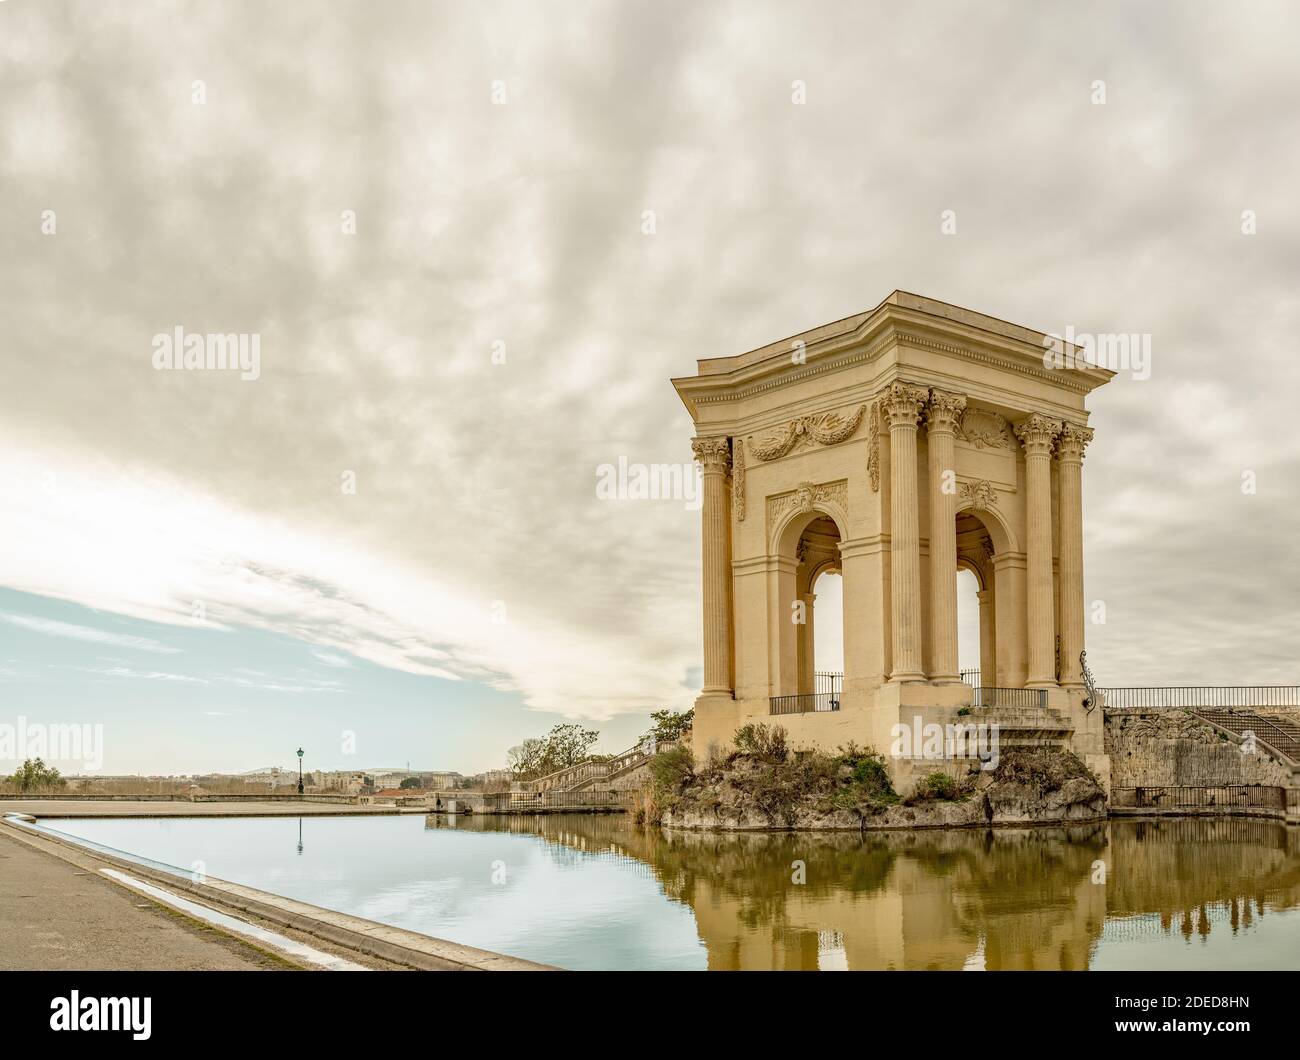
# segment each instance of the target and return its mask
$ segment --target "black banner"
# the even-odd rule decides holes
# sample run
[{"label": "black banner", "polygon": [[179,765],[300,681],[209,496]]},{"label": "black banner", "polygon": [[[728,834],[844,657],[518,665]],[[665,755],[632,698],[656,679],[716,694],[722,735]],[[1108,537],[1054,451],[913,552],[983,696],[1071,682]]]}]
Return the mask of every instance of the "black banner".
[{"label": "black banner", "polygon": [[889,973],[458,973],[368,972],[0,972],[8,1044],[48,1036],[92,1047],[108,1037],[129,1046],[159,1044],[170,1048],[298,1046],[376,1043],[376,1035],[407,1032],[390,1040],[395,1047],[412,1032],[481,1034],[486,1042],[505,1032],[502,1048],[524,1047],[528,1032],[563,1021],[589,1035],[594,1031],[645,1041],[647,1033],[666,1033],[665,1045],[680,1038],[673,1025],[703,1019],[729,1041],[760,1040],[766,1045],[808,1033],[814,1020],[820,1034],[857,1038],[865,1051],[871,1047],[866,1031],[901,1044],[914,1035],[918,1042],[986,1034],[1044,1035],[1038,1042],[1068,1042],[1072,1048],[1115,1039],[1204,1040],[1214,1048],[1230,1047],[1229,1039],[1270,1040],[1292,1030],[1300,973]]}]

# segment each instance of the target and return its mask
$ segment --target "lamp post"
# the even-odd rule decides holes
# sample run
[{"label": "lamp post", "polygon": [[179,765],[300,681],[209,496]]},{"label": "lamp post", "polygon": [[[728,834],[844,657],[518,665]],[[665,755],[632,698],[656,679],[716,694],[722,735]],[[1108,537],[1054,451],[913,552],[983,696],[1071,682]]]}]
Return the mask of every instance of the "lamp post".
[{"label": "lamp post", "polygon": [[299,777],[297,790],[299,795],[304,794],[304,787],[302,775],[302,760],[304,753],[303,749],[301,747],[297,750],[297,754],[299,765]]}]

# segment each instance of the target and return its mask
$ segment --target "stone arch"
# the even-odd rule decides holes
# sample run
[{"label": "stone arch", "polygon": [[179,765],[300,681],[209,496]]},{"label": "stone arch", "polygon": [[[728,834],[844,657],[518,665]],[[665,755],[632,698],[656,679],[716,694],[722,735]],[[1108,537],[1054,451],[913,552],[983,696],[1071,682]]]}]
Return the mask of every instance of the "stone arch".
[{"label": "stone arch", "polygon": [[958,515],[969,513],[980,521],[987,529],[996,554],[1021,551],[1020,545],[1006,516],[998,510],[997,506],[986,504],[978,508],[970,498],[961,498],[954,513]]},{"label": "stone arch", "polygon": [[792,555],[804,530],[813,522],[820,518],[829,518],[835,525],[841,541],[849,540],[847,513],[831,498],[822,497],[811,501],[807,507],[796,504],[787,506],[775,521],[769,543],[769,550],[772,555]]},{"label": "stone arch", "polygon": [[980,565],[967,556],[959,554],[957,561],[958,570],[968,570],[975,576],[979,591],[987,591],[991,586],[991,578]]},{"label": "stone arch", "polygon": [[[818,690],[815,642],[816,615],[813,586],[822,573],[843,570],[838,545],[846,539],[847,519],[833,487],[805,484],[798,489],[768,501],[771,530],[769,563],[777,578],[778,590],[772,605],[779,609],[779,638],[771,672],[773,685],[781,695],[814,695]],[[786,608],[798,600],[806,603],[802,623],[785,622]],[[842,618],[839,627],[839,640],[844,641]]]}]

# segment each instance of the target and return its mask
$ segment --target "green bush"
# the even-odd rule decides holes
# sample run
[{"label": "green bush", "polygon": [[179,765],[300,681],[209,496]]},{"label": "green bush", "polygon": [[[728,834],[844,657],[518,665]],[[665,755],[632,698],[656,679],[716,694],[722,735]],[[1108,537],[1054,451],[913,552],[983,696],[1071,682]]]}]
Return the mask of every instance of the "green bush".
[{"label": "green bush", "polygon": [[917,785],[911,801],[956,801],[961,795],[959,783],[946,773],[934,772],[922,778]]},{"label": "green bush", "polygon": [[785,761],[788,756],[786,730],[780,726],[769,727],[761,723],[749,723],[739,728],[733,738],[737,754],[751,757],[762,761],[776,763]]},{"label": "green bush", "polygon": [[655,792],[675,792],[690,783],[694,776],[694,762],[690,749],[678,744],[658,753],[650,760],[649,768]]}]

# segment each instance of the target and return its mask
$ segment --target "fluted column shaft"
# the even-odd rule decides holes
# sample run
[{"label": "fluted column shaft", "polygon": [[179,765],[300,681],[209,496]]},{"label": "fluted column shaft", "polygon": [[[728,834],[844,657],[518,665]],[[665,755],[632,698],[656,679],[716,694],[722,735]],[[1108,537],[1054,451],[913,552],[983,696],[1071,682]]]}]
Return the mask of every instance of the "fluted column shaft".
[{"label": "fluted column shaft", "polygon": [[733,695],[730,659],[731,627],[729,582],[731,575],[729,557],[730,518],[729,491],[727,477],[731,459],[729,439],[724,436],[693,439],[692,449],[703,470],[702,549],[704,681],[703,694]]},{"label": "fluted column shaft", "polygon": [[1052,567],[1051,456],[1053,444],[1062,427],[1059,421],[1035,414],[1015,428],[1025,450],[1027,539],[1026,544],[1028,670],[1026,687],[1056,687],[1054,601]]},{"label": "fluted column shaft", "polygon": [[1065,423],[1057,443],[1059,487],[1061,685],[1069,687],[1081,687],[1083,683],[1080,656],[1084,648],[1084,611],[1081,465],[1085,448],[1094,435],[1091,428]]},{"label": "fluted column shaft", "polygon": [[891,681],[924,680],[921,664],[921,607],[917,461],[917,426],[927,393],[924,389],[896,382],[890,388],[883,403],[890,427],[891,509],[891,578],[893,662]]},{"label": "fluted column shaft", "polygon": [[955,523],[957,498],[955,464],[955,432],[958,420],[966,404],[966,397],[933,389],[930,393],[927,409],[930,533],[929,555],[930,577],[931,680],[958,680],[958,631],[956,582],[957,558]]},{"label": "fluted column shaft", "polygon": [[980,664],[980,683],[989,686],[997,686],[996,661],[995,623],[993,593],[989,590],[982,590],[977,593],[979,614],[980,650],[979,656]]},{"label": "fluted column shaft", "polygon": [[814,619],[815,615],[815,593],[809,591],[800,595],[804,606],[804,625],[802,631],[802,663],[800,681],[800,694],[810,694],[815,691],[815,672],[816,668]]}]

